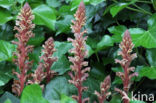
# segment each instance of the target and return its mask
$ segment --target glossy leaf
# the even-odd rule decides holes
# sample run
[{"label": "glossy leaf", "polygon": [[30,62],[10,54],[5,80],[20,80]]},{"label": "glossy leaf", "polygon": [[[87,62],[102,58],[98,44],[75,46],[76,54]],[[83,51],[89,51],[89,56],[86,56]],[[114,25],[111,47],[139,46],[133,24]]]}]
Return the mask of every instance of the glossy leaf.
[{"label": "glossy leaf", "polygon": [[144,101],[134,100],[130,100],[130,103],[146,103]]},{"label": "glossy leaf", "polygon": [[113,17],[115,17],[118,13],[119,12],[130,4],[126,3],[119,3],[117,4],[110,9],[110,12]]},{"label": "glossy leaf", "polygon": [[11,61],[13,57],[12,53],[15,51],[16,47],[16,46],[6,41],[0,40],[0,61],[6,61],[4,60]]},{"label": "glossy leaf", "polygon": [[97,44],[97,50],[100,50],[110,46],[113,46],[114,43],[112,39],[109,35],[105,35],[101,38],[103,39]]},{"label": "glossy leaf", "polygon": [[4,103],[12,103],[8,98]]},{"label": "glossy leaf", "polygon": [[57,31],[56,36],[60,34],[61,33],[68,33],[72,30],[70,29],[71,21],[72,19],[73,21],[73,16],[71,15],[66,15],[64,19],[62,20],[57,21],[56,24]]},{"label": "glossy leaf", "polygon": [[15,103],[20,103],[20,101],[17,97],[12,94],[8,92],[5,92],[0,98],[0,102],[3,103],[7,100],[8,100],[9,98],[10,102]]},{"label": "glossy leaf", "polygon": [[126,31],[126,27],[122,25],[118,25],[120,26],[113,26],[108,28],[108,31],[113,34],[114,34],[112,37],[113,41],[116,42],[120,42],[122,40],[122,36],[121,35]]},{"label": "glossy leaf", "polygon": [[156,54],[156,49],[147,49],[146,54],[146,56],[150,65],[152,66],[156,66],[156,57],[155,52]]},{"label": "glossy leaf", "polygon": [[89,1],[90,3],[91,4],[95,6],[104,1],[107,1],[105,0],[91,0]]},{"label": "glossy leaf", "polygon": [[156,67],[143,67],[139,72],[139,76],[142,77],[148,77],[150,79],[156,79]]},{"label": "glossy leaf", "polygon": [[12,5],[13,5],[14,1],[15,0],[0,0],[0,6],[4,8],[8,8],[7,9]]},{"label": "glossy leaf", "polygon": [[[9,12],[9,11],[1,9],[0,12],[1,17],[0,21],[0,25],[4,24],[9,21],[13,19],[13,18]],[[1,2],[1,1],[0,0],[0,2]]]},{"label": "glossy leaf", "polygon": [[60,6],[61,4],[59,0],[46,0],[46,3],[50,6],[55,8]]},{"label": "glossy leaf", "polygon": [[35,24],[39,25],[43,25],[48,27],[53,30],[55,30],[55,25],[56,19],[55,10],[46,5],[42,4],[43,5],[40,5],[34,9],[33,8],[33,12],[35,16],[35,21],[34,19]]},{"label": "glossy leaf", "polygon": [[47,100],[42,97],[42,90],[39,85],[33,84],[34,85],[29,85],[24,88],[26,89],[24,89],[22,94],[20,103],[49,103]]},{"label": "glossy leaf", "polygon": [[75,100],[63,94],[61,94],[61,102],[59,103],[77,103]]},{"label": "glossy leaf", "polygon": [[58,59],[53,65],[51,68],[53,70],[58,73],[60,74],[58,75],[61,75],[68,71],[69,69],[70,71],[70,63],[66,56],[64,55],[60,56],[62,57],[58,57]]},{"label": "glossy leaf", "polygon": [[68,82],[66,78],[64,77],[58,77],[54,78],[54,79],[50,81],[50,83],[46,85],[45,89],[44,96],[50,103],[60,103],[61,98],[61,94],[63,94],[68,95],[69,91]]}]

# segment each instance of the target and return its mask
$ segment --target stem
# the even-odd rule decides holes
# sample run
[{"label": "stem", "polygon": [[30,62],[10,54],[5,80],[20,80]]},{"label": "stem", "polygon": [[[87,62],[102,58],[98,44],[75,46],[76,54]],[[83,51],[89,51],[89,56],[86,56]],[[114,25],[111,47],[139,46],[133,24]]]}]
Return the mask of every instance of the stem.
[{"label": "stem", "polygon": [[152,4],[152,2],[148,1],[137,1],[135,2],[141,3],[145,3]]},{"label": "stem", "polygon": [[146,14],[153,15],[151,13],[138,6],[135,4],[132,5],[134,6]]}]

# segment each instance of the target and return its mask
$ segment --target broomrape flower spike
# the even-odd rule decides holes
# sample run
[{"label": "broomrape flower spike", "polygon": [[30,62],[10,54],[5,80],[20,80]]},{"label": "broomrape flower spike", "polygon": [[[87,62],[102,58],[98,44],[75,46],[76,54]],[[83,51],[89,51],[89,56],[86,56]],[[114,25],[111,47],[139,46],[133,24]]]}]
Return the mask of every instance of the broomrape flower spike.
[{"label": "broomrape flower spike", "polygon": [[[40,61],[38,66],[34,73],[31,74],[29,78],[31,79],[29,80],[28,80],[27,84],[40,84],[40,86],[43,90],[44,89],[44,85],[41,85],[41,82],[46,78],[47,78],[47,82],[49,82],[52,77],[56,74],[53,70],[50,70],[50,68],[52,65],[57,59],[56,57],[51,57],[54,52],[55,51],[56,51],[54,48],[54,42],[52,37],[50,37],[45,43],[45,45],[43,45],[43,50],[42,50],[44,54],[40,57]],[[43,69],[44,67],[45,69],[45,70]],[[43,59],[43,64],[42,62]]]},{"label": "broomrape flower spike", "polygon": [[44,65],[43,63],[46,73],[46,78],[47,84],[51,79],[56,73],[52,70],[50,70],[51,67],[56,60],[57,62],[57,58],[56,57],[52,57],[53,53],[57,50],[54,48],[54,41],[52,37],[50,37],[45,43],[45,45],[43,45],[43,49],[42,52],[45,53],[41,56],[41,60],[42,58],[44,62]]},{"label": "broomrape flower spike", "polygon": [[32,33],[32,29],[36,26],[33,24],[32,23],[33,18],[34,20],[34,15],[33,17],[31,9],[28,3],[25,3],[24,7],[21,10],[21,11],[17,17],[16,23],[16,27],[15,25],[14,30],[17,30],[18,32],[15,36],[18,40],[17,42],[13,41],[13,43],[17,45],[17,52],[15,54],[17,57],[18,58],[14,60],[16,65],[18,66],[20,72],[19,73],[17,72],[12,72],[17,76],[18,80],[14,80],[14,84],[12,86],[12,90],[16,95],[20,96],[22,92],[25,85],[25,83],[27,79],[27,71],[29,70],[32,63],[32,62],[29,61],[28,53],[32,51],[33,47],[34,46],[27,45],[28,40],[35,35]]},{"label": "broomrape flower spike", "polygon": [[[133,59],[135,59],[137,57],[136,53],[132,54],[131,53],[134,46],[134,44],[132,42],[129,31],[127,30],[126,30],[123,37],[123,41],[121,42],[119,46],[121,49],[122,50],[117,53],[122,56],[122,60],[120,60],[116,59],[115,61],[116,63],[120,63],[120,64],[122,67],[124,71],[125,72],[117,72],[116,75],[120,77],[122,79],[123,83],[123,91],[119,89],[115,88],[115,91],[119,92],[122,95],[124,103],[129,103],[129,99],[124,97],[127,97],[131,82],[130,84],[130,82],[131,78],[135,76],[137,76],[139,75],[133,71],[135,70],[135,67],[130,67],[130,65]],[[130,72],[134,72],[135,73],[132,73]]]},{"label": "broomrape flower spike", "polygon": [[[88,76],[88,73],[85,72],[90,71],[90,68],[85,66],[88,66],[88,62],[84,61],[84,59],[87,55],[87,51],[85,47],[86,45],[86,41],[87,37],[83,37],[86,32],[86,30],[85,30],[81,32],[82,28],[85,23],[86,19],[85,14],[85,6],[83,2],[81,2],[75,15],[73,16],[75,16],[75,20],[71,22],[73,23],[72,27],[71,25],[72,31],[74,34],[75,39],[68,38],[68,41],[71,41],[74,48],[72,48],[69,52],[73,53],[74,55],[74,57],[69,57],[69,61],[71,61],[72,62],[71,69],[73,72],[69,72],[69,74],[72,79],[73,80],[69,80],[69,83],[72,83],[78,90],[78,96],[74,95],[72,97],[77,100],[78,103],[86,103],[84,102],[89,101],[89,98],[82,99],[82,92],[87,89],[87,87],[83,87],[83,81],[85,81]],[[87,67],[85,68],[82,67]]]},{"label": "broomrape flower spike", "polygon": [[111,85],[111,80],[110,76],[107,76],[104,81],[100,84],[100,91],[101,89],[100,93],[96,91],[95,92],[94,94],[97,95],[99,103],[104,103],[105,99],[112,93],[108,92],[108,91]]}]

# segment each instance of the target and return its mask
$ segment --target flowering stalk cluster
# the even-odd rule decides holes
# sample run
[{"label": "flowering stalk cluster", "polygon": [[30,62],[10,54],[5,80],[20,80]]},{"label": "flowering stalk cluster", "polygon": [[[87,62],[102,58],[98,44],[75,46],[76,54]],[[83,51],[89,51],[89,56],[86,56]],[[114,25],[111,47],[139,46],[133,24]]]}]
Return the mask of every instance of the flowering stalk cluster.
[{"label": "flowering stalk cluster", "polygon": [[[76,20],[71,22],[73,22],[73,23],[72,27],[71,25],[72,31],[74,34],[75,39],[68,38],[68,41],[71,41],[74,48],[73,47],[70,51],[70,53],[74,54],[74,57],[69,57],[69,61],[73,62],[72,63],[71,68],[73,72],[69,72],[69,74],[72,79],[73,80],[69,80],[69,83],[71,83],[75,85],[75,86],[78,90],[78,96],[75,96],[74,94],[73,98],[77,100],[78,103],[84,103],[90,99],[88,98],[82,99],[82,92],[87,89],[87,87],[83,87],[83,81],[85,81],[88,76],[88,73],[85,72],[90,71],[90,68],[85,66],[88,66],[88,62],[84,61],[84,59],[87,55],[87,52],[85,47],[86,43],[85,40],[86,42],[87,37],[83,37],[86,32],[86,30],[81,32],[83,26],[84,26],[86,18],[85,15],[85,7],[83,2],[81,2],[75,15],[74,15]],[[83,68],[84,67],[86,68]]]},{"label": "flowering stalk cluster", "polygon": [[54,48],[54,41],[52,37],[50,37],[45,43],[45,45],[43,45],[43,51],[42,49],[43,55],[42,54],[41,58],[44,62],[43,65],[45,69],[46,77],[47,84],[50,80],[51,80],[51,79],[56,73],[52,70],[50,69],[54,62],[58,60],[57,59],[56,57],[52,57],[53,53],[57,50]]},{"label": "flowering stalk cluster", "polygon": [[108,92],[108,91],[111,85],[111,80],[110,76],[107,76],[104,81],[100,84],[100,91],[101,89],[100,93],[96,91],[95,92],[94,94],[97,95],[99,103],[104,103],[105,99],[112,93]]},{"label": "flowering stalk cluster", "polygon": [[[119,46],[121,49],[122,50],[117,53],[122,56],[122,60],[120,60],[116,59],[115,61],[116,63],[120,63],[120,64],[122,67],[124,71],[125,72],[118,72],[116,73],[118,77],[119,76],[122,79],[123,83],[123,90],[125,91],[121,91],[121,90],[116,88],[115,90],[120,93],[123,97],[123,99],[124,103],[129,103],[129,99],[125,98],[126,97],[127,97],[131,82],[130,84],[130,82],[131,78],[138,75],[136,72],[133,71],[135,70],[135,67],[130,67],[131,61],[137,57],[136,54],[137,53],[131,54],[131,53],[134,46],[134,44],[132,42],[129,31],[127,29],[125,33],[124,32],[123,40],[120,44]],[[134,72],[135,73],[131,73],[132,72]]]},{"label": "flowering stalk cluster", "polygon": [[[50,70],[50,68],[52,65],[57,59],[56,57],[51,57],[56,50],[55,50],[54,46],[54,42],[52,37],[50,37],[45,43],[45,45],[43,45],[43,50],[42,50],[44,54],[40,57],[40,61],[38,66],[34,73],[33,72],[30,76],[31,80],[28,81],[27,84],[39,84],[46,78],[47,78],[47,82],[49,82],[52,77],[56,74],[53,70]],[[40,86],[43,88],[43,85]],[[41,62],[43,59],[43,63]]]},{"label": "flowering stalk cluster", "polygon": [[13,41],[13,43],[17,45],[17,52],[15,54],[17,57],[18,58],[14,60],[16,65],[18,66],[20,72],[18,73],[19,72],[15,72],[13,73],[17,75],[18,80],[14,80],[14,84],[12,86],[12,91],[19,96],[22,92],[26,82],[27,78],[27,73],[30,68],[30,67],[32,63],[32,62],[29,61],[28,53],[32,51],[33,47],[34,46],[27,45],[28,40],[35,35],[32,33],[32,29],[36,26],[33,24],[32,23],[33,18],[34,20],[34,15],[33,17],[31,9],[28,3],[26,3],[23,8],[22,8],[20,13],[17,18],[16,24],[17,25],[13,28],[19,32],[14,36],[19,40],[17,42]]}]

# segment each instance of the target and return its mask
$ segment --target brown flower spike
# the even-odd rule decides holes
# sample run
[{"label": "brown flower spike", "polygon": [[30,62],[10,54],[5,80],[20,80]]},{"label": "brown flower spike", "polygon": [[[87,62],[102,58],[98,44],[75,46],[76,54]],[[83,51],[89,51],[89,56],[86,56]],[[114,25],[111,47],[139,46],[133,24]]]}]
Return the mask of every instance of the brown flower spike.
[{"label": "brown flower spike", "polygon": [[[86,103],[84,102],[89,101],[89,98],[82,99],[82,92],[87,89],[87,87],[83,87],[83,81],[85,81],[88,76],[88,73],[85,72],[90,71],[90,68],[85,66],[88,66],[88,62],[84,61],[84,59],[87,55],[87,52],[85,46],[86,46],[86,42],[85,42],[87,38],[88,37],[83,37],[86,32],[86,31],[81,32],[83,26],[84,26],[86,18],[85,15],[85,6],[83,2],[81,2],[75,15],[74,15],[76,20],[71,22],[73,22],[73,25],[71,27],[74,34],[75,39],[68,38],[68,41],[71,41],[74,48],[73,47],[70,51],[73,55],[74,53],[74,57],[69,57],[69,61],[71,61],[73,65],[71,65],[71,68],[73,72],[69,72],[69,74],[72,79],[73,80],[69,80],[69,82],[75,85],[75,86],[78,90],[78,96],[72,96],[73,98],[77,100],[78,103]],[[87,67],[85,68],[82,67]]]},{"label": "brown flower spike", "polygon": [[32,23],[33,18],[34,20],[34,15],[33,17],[31,9],[28,3],[26,3],[23,8],[22,8],[20,13],[17,18],[16,24],[17,25],[13,28],[19,32],[14,36],[19,40],[17,42],[13,41],[13,43],[17,45],[17,52],[15,54],[17,57],[17,59],[15,59],[15,62],[18,67],[20,72],[18,73],[19,72],[15,72],[13,73],[17,75],[18,80],[14,80],[14,84],[12,86],[12,91],[19,96],[22,92],[26,82],[27,78],[27,72],[30,68],[30,65],[33,63],[29,61],[28,53],[32,51],[33,47],[34,46],[27,45],[28,40],[35,35],[32,33],[32,29],[36,26],[33,24]]},{"label": "brown flower spike", "polygon": [[43,64],[46,72],[46,78],[47,84],[51,79],[56,73],[52,70],[50,70],[51,67],[56,60],[57,62],[57,58],[56,57],[52,57],[53,53],[57,50],[54,48],[54,41],[52,37],[50,37],[45,43],[45,45],[43,45],[43,49],[42,52],[45,53],[41,56],[41,60],[42,58],[44,62]]},{"label": "brown flower spike", "polygon": [[103,82],[101,83],[100,88],[101,92],[100,93],[96,91],[95,90],[95,95],[97,95],[99,103],[104,103],[105,99],[112,93],[108,92],[108,91],[111,85],[111,80],[110,76],[107,76]]},{"label": "brown flower spike", "polygon": [[[129,103],[129,99],[124,98],[128,95],[128,92],[130,87],[131,81],[130,83],[131,78],[138,75],[136,72],[133,71],[135,70],[135,67],[130,67],[130,65],[133,59],[135,59],[137,57],[136,53],[132,54],[131,53],[134,46],[134,44],[132,42],[129,31],[127,30],[126,30],[123,37],[123,41],[121,42],[119,46],[121,49],[121,50],[118,54],[122,56],[122,60],[120,60],[116,59],[115,61],[116,63],[120,63],[120,64],[122,67],[124,71],[125,72],[117,72],[116,75],[120,77],[122,79],[123,83],[123,90],[125,91],[122,91],[116,88],[115,90],[120,93],[123,97],[123,99],[124,103]],[[135,73],[130,73],[133,72]]]},{"label": "brown flower spike", "polygon": [[[47,78],[47,82],[49,82],[51,78],[55,75],[57,74],[52,70],[50,70],[50,68],[52,65],[57,59],[56,57],[52,57],[52,55],[56,50],[54,48],[54,44],[53,39],[51,36],[45,43],[45,45],[43,45],[43,50],[42,50],[44,54],[40,57],[40,61],[38,66],[34,73],[31,74],[29,78],[30,78],[27,83],[28,84],[38,84],[40,85],[42,89],[44,89],[44,85],[41,85],[41,82],[46,78]],[[42,61],[43,59],[43,63]]]}]

